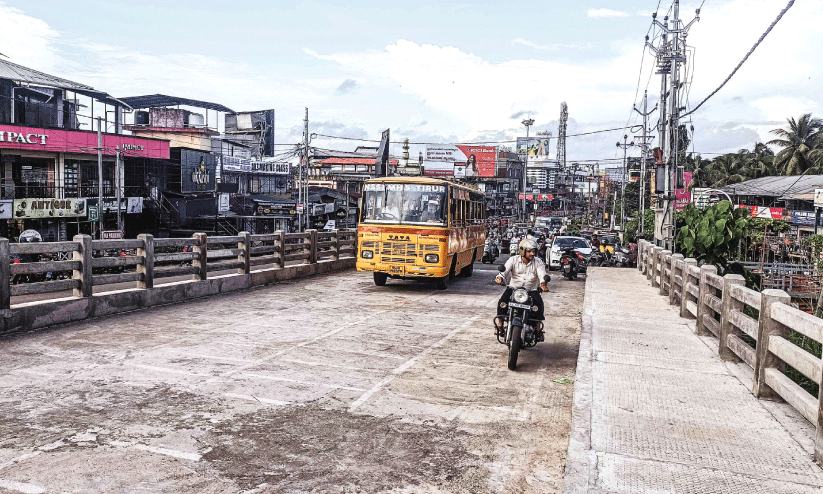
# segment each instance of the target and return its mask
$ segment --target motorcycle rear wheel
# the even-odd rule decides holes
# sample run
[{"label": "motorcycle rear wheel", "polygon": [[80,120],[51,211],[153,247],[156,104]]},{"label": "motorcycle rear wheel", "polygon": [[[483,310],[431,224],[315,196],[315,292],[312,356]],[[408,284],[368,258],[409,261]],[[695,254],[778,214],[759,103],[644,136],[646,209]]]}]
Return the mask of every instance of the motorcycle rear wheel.
[{"label": "motorcycle rear wheel", "polygon": [[522,326],[512,326],[511,330],[512,332],[512,336],[509,345],[508,368],[510,370],[515,370],[517,363],[518,355],[521,345],[521,338]]}]

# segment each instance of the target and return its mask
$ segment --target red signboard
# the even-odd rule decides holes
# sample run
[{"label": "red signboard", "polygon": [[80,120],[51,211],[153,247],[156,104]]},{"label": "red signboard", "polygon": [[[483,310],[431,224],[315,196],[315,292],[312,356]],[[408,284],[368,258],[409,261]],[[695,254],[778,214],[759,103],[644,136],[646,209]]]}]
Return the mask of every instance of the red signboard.
[{"label": "red signboard", "polygon": [[684,189],[675,189],[675,199],[674,210],[683,210],[687,204],[691,202],[691,192],[688,187],[692,181],[693,173],[691,172],[684,172]]},{"label": "red signboard", "polygon": [[[40,151],[85,154],[97,154],[97,132],[49,129],[4,125],[0,125],[0,149],[14,149],[30,151]],[[116,155],[116,147],[120,148],[122,156],[136,156],[148,158],[169,159],[169,141],[164,140],[140,138],[122,135],[102,134],[102,140],[103,154],[111,156]]]},{"label": "red signboard", "polygon": [[784,212],[784,208],[775,208],[760,206],[756,206],[738,205],[738,208],[749,208],[752,217],[772,219],[783,220]]}]

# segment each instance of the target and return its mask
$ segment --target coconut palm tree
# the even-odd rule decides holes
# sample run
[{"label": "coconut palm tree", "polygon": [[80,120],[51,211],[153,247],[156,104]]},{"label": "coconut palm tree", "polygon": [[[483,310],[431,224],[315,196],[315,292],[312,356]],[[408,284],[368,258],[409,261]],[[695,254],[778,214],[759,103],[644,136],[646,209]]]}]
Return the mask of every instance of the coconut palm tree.
[{"label": "coconut palm tree", "polygon": [[739,155],[735,153],[723,155],[716,157],[713,161],[712,170],[710,174],[712,182],[710,188],[721,188],[727,185],[742,182],[749,179],[749,173],[744,162],[742,162]]},{"label": "coconut palm tree", "polygon": [[751,152],[747,152],[746,158],[746,168],[749,170],[750,178],[758,178],[766,176],[773,176],[780,175],[780,171],[775,164],[775,158],[774,153],[765,143],[756,143],[754,148]]},{"label": "coconut palm tree", "polygon": [[784,148],[775,156],[776,164],[784,175],[796,175],[800,174],[813,165],[808,156],[810,150],[814,147],[823,126],[823,121],[812,117],[810,113],[805,113],[796,122],[794,117],[787,119],[789,129],[774,129],[770,132],[779,137],[767,143]]}]

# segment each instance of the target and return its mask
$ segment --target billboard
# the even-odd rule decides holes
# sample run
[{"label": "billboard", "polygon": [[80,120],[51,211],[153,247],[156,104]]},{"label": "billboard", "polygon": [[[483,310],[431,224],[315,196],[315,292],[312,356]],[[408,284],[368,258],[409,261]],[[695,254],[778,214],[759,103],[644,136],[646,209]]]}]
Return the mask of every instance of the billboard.
[{"label": "billboard", "polygon": [[550,152],[549,151],[550,137],[540,136],[535,137],[518,137],[516,140],[516,150],[518,155],[527,155],[529,164],[535,164],[544,162],[548,160]]},{"label": "billboard", "polygon": [[457,178],[474,177],[494,177],[497,151],[497,147],[491,146],[459,145],[428,145],[426,149],[426,155],[424,167],[426,176],[448,176]]},{"label": "billboard", "polygon": [[216,156],[211,154],[192,150],[181,149],[181,192],[202,192],[215,190],[215,174],[217,162]]},{"label": "billboard", "polygon": [[691,202],[692,197],[691,190],[688,188],[692,180],[693,176],[693,172],[684,172],[684,189],[675,189],[675,197],[674,210],[683,210],[687,204]]}]

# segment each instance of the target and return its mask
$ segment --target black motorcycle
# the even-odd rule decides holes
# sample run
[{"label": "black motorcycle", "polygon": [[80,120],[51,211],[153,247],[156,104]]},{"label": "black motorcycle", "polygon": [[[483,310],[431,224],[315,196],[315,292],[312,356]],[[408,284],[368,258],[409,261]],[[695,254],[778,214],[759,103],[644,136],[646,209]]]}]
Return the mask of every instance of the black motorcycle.
[{"label": "black motorcycle", "polygon": [[481,262],[485,264],[487,263],[490,264],[494,263],[499,256],[500,252],[498,245],[497,239],[493,237],[489,237],[486,239],[483,256],[482,255]]},{"label": "black motorcycle", "polygon": [[[504,322],[505,335],[501,335],[498,331],[497,339],[499,343],[507,345],[509,350],[508,361],[508,369],[514,370],[517,364],[518,354],[521,348],[530,348],[536,346],[537,340],[535,325],[538,321],[534,321],[530,318],[536,314],[537,308],[532,297],[541,295],[531,293],[523,287],[514,289],[507,305],[508,315]],[[547,284],[550,280],[550,276],[546,275],[543,281]],[[499,272],[505,271],[505,266],[500,265]],[[538,286],[538,292],[543,291]]]},{"label": "black motorcycle", "polygon": [[560,260],[563,276],[569,280],[573,280],[577,279],[578,274],[586,274],[588,262],[587,256],[586,256],[576,249],[570,247],[561,250],[561,256]]}]

